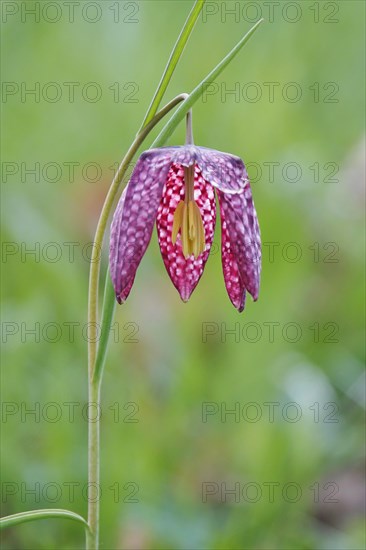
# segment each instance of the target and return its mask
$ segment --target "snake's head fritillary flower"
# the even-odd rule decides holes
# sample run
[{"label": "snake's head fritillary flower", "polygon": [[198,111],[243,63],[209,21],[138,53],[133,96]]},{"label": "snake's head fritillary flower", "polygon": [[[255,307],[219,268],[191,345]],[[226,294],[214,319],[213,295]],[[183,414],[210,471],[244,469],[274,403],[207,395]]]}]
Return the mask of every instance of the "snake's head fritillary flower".
[{"label": "snake's head fritillary flower", "polygon": [[136,271],[150,241],[155,221],[157,226],[158,239],[163,260],[168,273],[183,301],[187,301],[195,288],[203,272],[213,241],[216,218],[215,190],[217,195],[220,209],[222,240],[221,250],[223,271],[226,288],[231,301],[240,312],[244,309],[246,290],[250,293],[255,301],[258,297],[261,263],[261,248],[259,227],[246,168],[240,158],[229,154],[189,144],[181,147],[167,147],[146,151],[140,157],[115,211],[111,229],[110,254],[110,271],[118,302],[123,303],[128,296],[134,281]]}]

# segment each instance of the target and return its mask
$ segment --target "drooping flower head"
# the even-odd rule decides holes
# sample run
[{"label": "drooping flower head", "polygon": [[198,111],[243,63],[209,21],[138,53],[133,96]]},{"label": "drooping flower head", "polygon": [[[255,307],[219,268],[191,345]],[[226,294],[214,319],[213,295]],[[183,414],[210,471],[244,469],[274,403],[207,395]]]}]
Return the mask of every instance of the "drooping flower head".
[{"label": "drooping flower head", "polygon": [[243,161],[236,156],[188,144],[180,147],[167,147],[146,151],[140,157],[115,211],[111,229],[110,252],[110,271],[118,302],[122,303],[127,299],[134,281],[136,271],[150,241],[155,220],[161,253],[168,273],[183,301],[187,301],[195,288],[203,272],[213,241],[216,218],[215,190],[217,195],[220,209],[222,240],[221,250],[223,271],[226,288],[231,301],[240,312],[244,309],[246,290],[250,293],[255,301],[258,297],[261,262],[261,248],[259,227],[248,177]]}]

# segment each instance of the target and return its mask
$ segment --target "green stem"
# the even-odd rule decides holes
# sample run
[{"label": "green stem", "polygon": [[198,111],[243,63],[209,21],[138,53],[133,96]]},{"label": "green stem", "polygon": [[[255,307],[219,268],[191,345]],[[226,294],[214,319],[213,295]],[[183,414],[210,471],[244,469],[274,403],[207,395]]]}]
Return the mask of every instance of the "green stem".
[{"label": "green stem", "polygon": [[[100,410],[101,412],[100,404],[101,377],[99,380],[89,381],[89,393],[88,397],[89,401],[88,434],[88,524],[90,529],[86,535],[86,546],[87,550],[97,550],[99,546],[99,521],[100,499]],[[96,412],[96,420],[94,413],[90,411],[91,405]]]},{"label": "green stem", "polygon": [[[93,247],[90,270],[89,285],[89,294],[88,325],[89,329],[88,342],[88,368],[89,372],[88,395],[89,406],[95,407],[97,419],[88,421],[88,523],[91,531],[87,533],[86,546],[87,550],[97,550],[99,546],[99,498],[95,498],[95,493],[100,493],[100,434],[101,388],[102,374],[109,333],[109,330],[103,330],[99,347],[104,351],[104,355],[97,360],[98,320],[98,310],[97,306],[102,245],[107,224],[119,186],[127,170],[129,165],[140,146],[157,123],[172,109],[180,102],[187,98],[187,94],[181,94],[175,98],[157,113],[145,128],[138,134],[121,163],[116,173],[104,203],[98,223]],[[111,299],[108,299],[109,306],[112,310],[109,319],[113,318],[114,306]],[[104,312],[102,322],[104,326],[109,326]],[[105,296],[107,296],[108,283],[111,287],[107,280],[106,285]]]}]

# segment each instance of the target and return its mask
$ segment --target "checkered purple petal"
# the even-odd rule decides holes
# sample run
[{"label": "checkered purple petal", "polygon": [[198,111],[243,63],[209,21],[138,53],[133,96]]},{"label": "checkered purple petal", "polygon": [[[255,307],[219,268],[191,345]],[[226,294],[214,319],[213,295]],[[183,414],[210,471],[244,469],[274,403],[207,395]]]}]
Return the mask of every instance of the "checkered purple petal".
[{"label": "checkered purple petal", "polygon": [[[244,288],[248,290],[255,301],[258,297],[261,267],[261,242],[258,221],[252,197],[249,181],[245,184],[244,193],[231,195],[219,191],[218,195],[220,206],[222,228],[226,238],[222,243],[223,266],[226,285],[230,298],[240,311],[245,303],[240,303],[240,294]],[[228,286],[227,281],[232,281],[232,294]],[[232,267],[232,272],[230,272],[230,258]]]},{"label": "checkered purple petal", "polygon": [[197,162],[205,179],[211,183],[214,187],[223,192],[229,194],[235,194],[242,193],[247,182],[249,181],[247,172],[244,163],[240,158],[230,154],[202,147],[197,147]]},{"label": "checkered purple petal", "polygon": [[132,286],[136,271],[150,241],[153,228],[166,179],[170,168],[172,155],[175,148],[153,149],[143,153],[138,160],[130,180],[119,201],[112,221],[110,245],[110,272],[117,299],[120,303],[126,300]]}]

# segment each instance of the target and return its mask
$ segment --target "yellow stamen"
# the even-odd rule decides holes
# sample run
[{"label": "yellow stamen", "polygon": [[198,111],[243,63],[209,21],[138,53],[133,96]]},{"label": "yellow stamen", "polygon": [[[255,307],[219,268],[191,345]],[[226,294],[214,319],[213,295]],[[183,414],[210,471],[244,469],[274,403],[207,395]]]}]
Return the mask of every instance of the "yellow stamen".
[{"label": "yellow stamen", "polygon": [[184,203],[183,201],[180,201],[175,211],[173,220],[172,237],[172,243],[175,245],[180,228],[181,229],[183,217]]},{"label": "yellow stamen", "polygon": [[184,203],[183,218],[181,232],[181,237],[183,254],[186,259],[190,256],[190,243],[188,225],[188,211],[186,203]]},{"label": "yellow stamen", "polygon": [[197,231],[196,232],[197,236],[195,241],[196,245],[196,249],[195,253],[196,257],[205,250],[205,235],[203,221],[198,207],[196,203],[195,204],[195,208],[196,206],[195,213]]},{"label": "yellow stamen", "polygon": [[186,202],[180,201],[175,211],[174,215],[172,233],[172,241],[174,245],[176,244],[177,236],[180,230],[183,255],[186,259],[193,254],[197,258],[205,249],[205,237],[203,221],[201,215],[198,205],[193,201]]},{"label": "yellow stamen", "polygon": [[196,234],[195,219],[196,219],[194,207],[196,205],[193,201],[189,201],[188,206],[189,229],[189,236],[190,240],[194,241]]}]

